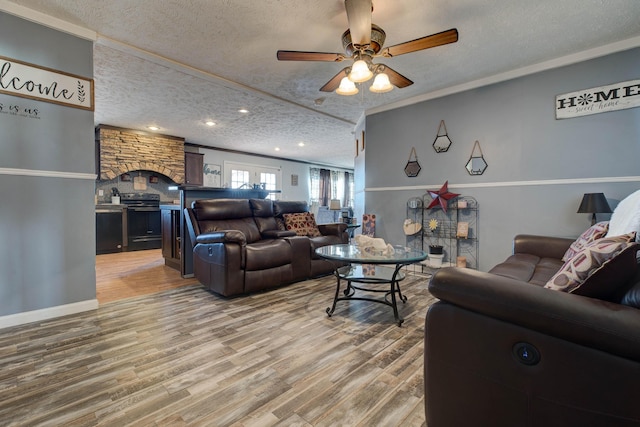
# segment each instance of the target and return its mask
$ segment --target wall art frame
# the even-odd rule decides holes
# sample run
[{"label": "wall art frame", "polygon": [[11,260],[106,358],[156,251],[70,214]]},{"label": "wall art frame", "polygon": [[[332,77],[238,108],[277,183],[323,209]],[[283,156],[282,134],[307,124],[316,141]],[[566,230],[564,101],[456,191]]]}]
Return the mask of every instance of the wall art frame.
[{"label": "wall art frame", "polygon": [[0,56],[0,93],[76,108],[92,111],[95,111],[94,94],[94,80],[80,76],[2,56]]}]

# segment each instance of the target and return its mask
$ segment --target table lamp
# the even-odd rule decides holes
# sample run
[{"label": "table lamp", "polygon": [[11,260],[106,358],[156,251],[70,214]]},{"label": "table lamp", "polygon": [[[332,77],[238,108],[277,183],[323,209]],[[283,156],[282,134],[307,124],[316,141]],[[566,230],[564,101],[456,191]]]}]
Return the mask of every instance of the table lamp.
[{"label": "table lamp", "polygon": [[341,203],[339,199],[331,199],[329,205],[329,209],[332,211],[334,211],[334,218],[333,217],[334,222],[337,222],[336,216],[336,212],[335,211],[340,211],[341,209]]},{"label": "table lamp", "polygon": [[592,213],[592,218],[591,225],[594,225],[596,222],[596,213],[610,213],[612,212],[606,198],[603,193],[585,193],[578,209],[577,213]]}]

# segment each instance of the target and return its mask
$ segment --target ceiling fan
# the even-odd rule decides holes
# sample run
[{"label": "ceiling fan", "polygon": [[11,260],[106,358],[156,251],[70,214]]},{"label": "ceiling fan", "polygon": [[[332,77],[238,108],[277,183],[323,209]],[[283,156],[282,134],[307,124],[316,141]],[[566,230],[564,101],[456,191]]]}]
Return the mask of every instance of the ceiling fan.
[{"label": "ceiling fan", "polygon": [[374,82],[370,87],[371,91],[380,93],[389,91],[394,87],[403,88],[413,84],[411,80],[392,69],[386,65],[373,63],[373,58],[383,57],[387,58],[456,42],[458,38],[458,32],[455,28],[392,46],[383,48],[386,35],[383,29],[372,23],[371,17],[373,9],[372,0],[345,0],[345,7],[349,24],[349,28],[342,34],[342,43],[346,54],[335,53],[278,50],[277,59],[283,61],[307,61],[340,62],[346,60],[354,60],[353,65],[344,68],[319,89],[324,92],[334,92],[344,95],[352,95],[358,93],[355,83],[364,82],[375,76]]}]

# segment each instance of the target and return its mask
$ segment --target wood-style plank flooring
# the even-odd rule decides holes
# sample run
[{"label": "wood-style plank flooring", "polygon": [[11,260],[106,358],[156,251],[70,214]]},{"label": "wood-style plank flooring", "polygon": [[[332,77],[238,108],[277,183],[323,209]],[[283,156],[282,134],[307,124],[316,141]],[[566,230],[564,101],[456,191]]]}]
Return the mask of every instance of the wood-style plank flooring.
[{"label": "wood-style plank flooring", "polygon": [[335,279],[331,276],[230,300],[207,292],[197,284],[102,304],[96,311],[0,330],[0,425],[59,426],[182,426],[425,426],[423,390],[423,338],[425,313],[434,299],[427,291],[427,278],[409,275],[401,284],[408,301],[399,308],[406,322],[398,328],[390,307],[363,301],[339,302],[332,318],[325,313],[333,298]]},{"label": "wood-style plank flooring", "polygon": [[183,279],[178,271],[164,265],[161,249],[148,250],[96,255],[96,281],[97,299],[100,304],[136,296],[146,295],[161,291],[198,283],[195,278]]}]

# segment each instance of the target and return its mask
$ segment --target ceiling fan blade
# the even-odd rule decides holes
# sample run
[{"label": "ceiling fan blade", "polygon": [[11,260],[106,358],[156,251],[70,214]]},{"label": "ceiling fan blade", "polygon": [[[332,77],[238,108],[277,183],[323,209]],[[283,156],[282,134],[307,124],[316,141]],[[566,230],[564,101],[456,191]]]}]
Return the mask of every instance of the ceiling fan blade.
[{"label": "ceiling fan blade", "polygon": [[350,67],[345,67],[330,80],[321,88],[320,87],[320,91],[327,92],[332,92],[336,90],[340,85],[342,79],[347,76],[347,71]]},{"label": "ceiling fan blade", "polygon": [[389,78],[390,83],[399,88],[403,88],[412,85],[414,82],[389,67],[385,65],[383,72],[386,73]]},{"label": "ceiling fan blade", "polygon": [[458,32],[455,28],[438,33],[389,47],[384,49],[383,56],[396,56],[421,50],[456,42],[458,41]]},{"label": "ceiling fan blade", "polygon": [[281,61],[313,61],[334,62],[338,62],[342,61],[346,58],[343,54],[335,53],[313,52],[291,51],[281,50],[277,50],[277,59]]},{"label": "ceiling fan blade", "polygon": [[354,46],[368,46],[371,42],[371,30],[372,0],[345,0],[345,7],[349,24],[351,40]]}]

